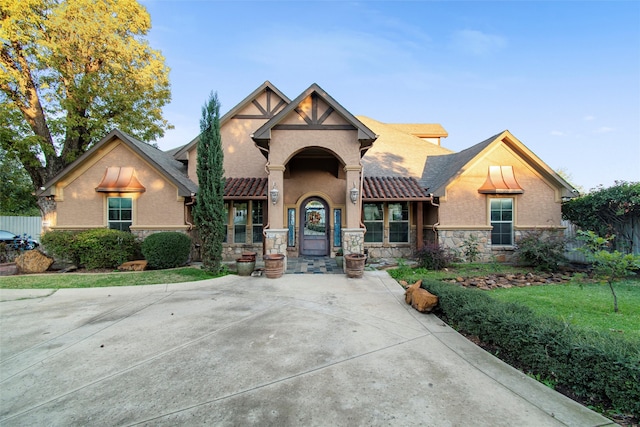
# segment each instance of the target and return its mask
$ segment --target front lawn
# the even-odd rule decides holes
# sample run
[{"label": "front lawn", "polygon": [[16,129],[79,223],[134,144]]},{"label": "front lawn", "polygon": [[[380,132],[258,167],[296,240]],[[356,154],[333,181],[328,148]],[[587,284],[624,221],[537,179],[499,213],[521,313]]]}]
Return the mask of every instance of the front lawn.
[{"label": "front lawn", "polygon": [[[626,280],[615,284],[614,288],[618,297],[620,311],[616,314],[613,309],[613,298],[607,285],[587,281],[579,275],[568,283],[537,286],[517,287],[487,291],[492,297],[508,302],[521,303],[529,307],[539,314],[554,317],[574,326],[632,338],[640,340],[640,279]],[[453,279],[457,277],[479,277],[499,273],[521,273],[531,271],[530,269],[498,264],[457,264],[447,269],[435,271],[418,268],[401,267],[394,270],[389,270],[390,275],[397,280],[404,280],[410,284],[421,279],[440,280]]]},{"label": "front lawn", "polygon": [[175,269],[143,271],[139,272],[86,273],[51,273],[35,275],[24,275],[0,277],[0,288],[9,289],[46,289],[81,288],[120,286],[131,286],[188,282],[208,279],[218,277],[200,268],[187,267]]},{"label": "front lawn", "polygon": [[491,296],[504,301],[525,304],[537,313],[557,318],[571,325],[640,340],[640,280],[626,280],[613,285],[618,298],[619,310],[616,314],[613,309],[613,297],[608,286],[600,283],[583,283],[574,281],[564,284],[541,286],[517,287],[506,289],[497,289],[491,292]]}]

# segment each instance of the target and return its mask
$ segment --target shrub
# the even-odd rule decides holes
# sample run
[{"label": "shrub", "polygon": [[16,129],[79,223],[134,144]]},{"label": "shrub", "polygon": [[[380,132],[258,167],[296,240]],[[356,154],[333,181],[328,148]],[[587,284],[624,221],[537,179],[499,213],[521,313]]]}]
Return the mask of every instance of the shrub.
[{"label": "shrub", "polygon": [[124,262],[133,259],[136,250],[137,242],[135,236],[130,233],[121,231],[101,228],[78,232],[55,230],[45,233],[42,237],[42,243],[47,253],[60,260],[71,262],[77,266],[89,269],[106,268],[115,268]]},{"label": "shrub", "polygon": [[463,243],[463,251],[466,262],[473,263],[478,259],[480,255],[479,243],[477,235],[470,235]]},{"label": "shrub", "polygon": [[92,229],[77,234],[73,245],[79,260],[80,265],[88,269],[105,268],[115,268],[123,263],[132,259],[135,253],[136,239],[134,235],[130,233],[122,231],[109,229]]},{"label": "shrub", "polygon": [[191,247],[191,241],[190,237],[182,233],[176,232],[160,232],[149,236],[142,242],[142,252],[150,267],[160,269],[177,267],[185,264],[189,258]]},{"label": "shrub", "polygon": [[500,357],[527,372],[572,391],[576,395],[595,405],[605,405],[636,416],[640,415],[640,342],[573,328],[556,319],[538,315],[523,305],[498,301],[482,291],[424,279],[422,286],[439,297],[438,311],[445,315],[448,322],[457,329],[477,336],[484,342],[496,348]]},{"label": "shrub", "polygon": [[431,270],[439,270],[452,264],[455,260],[455,254],[450,251],[435,243],[428,243],[418,250],[416,254],[419,266]]},{"label": "shrub", "polygon": [[517,255],[520,262],[526,265],[531,265],[537,269],[547,271],[556,270],[560,264],[567,262],[564,254],[566,241],[563,237],[556,234],[548,234],[540,231],[536,231],[528,234],[520,239],[517,243],[518,247],[517,251]]},{"label": "shrub", "polygon": [[74,248],[74,241],[77,233],[69,231],[57,230],[50,230],[41,236],[41,241],[46,253],[62,261],[67,261],[79,266],[80,264],[80,260],[76,250]]}]

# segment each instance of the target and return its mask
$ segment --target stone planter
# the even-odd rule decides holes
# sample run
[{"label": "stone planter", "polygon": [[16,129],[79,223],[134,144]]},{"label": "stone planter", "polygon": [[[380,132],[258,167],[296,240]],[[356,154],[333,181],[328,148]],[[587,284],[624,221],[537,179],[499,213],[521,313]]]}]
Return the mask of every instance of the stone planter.
[{"label": "stone planter", "polygon": [[267,278],[278,278],[282,276],[284,272],[284,254],[270,254],[262,256],[265,264],[265,273]]},{"label": "stone planter", "polygon": [[250,276],[253,272],[255,268],[255,259],[241,257],[236,260],[236,269],[239,276]]},{"label": "stone planter", "polygon": [[360,254],[352,253],[344,256],[345,268],[345,272],[349,278],[362,278],[364,270],[365,262],[367,258],[365,254]]}]

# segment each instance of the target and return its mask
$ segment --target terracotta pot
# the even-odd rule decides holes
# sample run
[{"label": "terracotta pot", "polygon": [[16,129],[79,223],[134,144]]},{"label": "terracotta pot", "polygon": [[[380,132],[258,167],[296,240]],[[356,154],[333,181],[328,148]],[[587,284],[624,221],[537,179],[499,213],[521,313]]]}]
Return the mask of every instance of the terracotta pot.
[{"label": "terracotta pot", "polygon": [[345,272],[349,278],[362,278],[364,270],[365,262],[367,257],[363,254],[358,254],[352,253],[344,256],[345,266]]},{"label": "terracotta pot", "polygon": [[248,258],[255,262],[256,260],[257,253],[255,252],[243,252],[241,256],[243,258]]},{"label": "terracotta pot", "polygon": [[262,256],[265,264],[265,273],[267,278],[278,278],[282,276],[284,272],[284,254],[270,254]]}]

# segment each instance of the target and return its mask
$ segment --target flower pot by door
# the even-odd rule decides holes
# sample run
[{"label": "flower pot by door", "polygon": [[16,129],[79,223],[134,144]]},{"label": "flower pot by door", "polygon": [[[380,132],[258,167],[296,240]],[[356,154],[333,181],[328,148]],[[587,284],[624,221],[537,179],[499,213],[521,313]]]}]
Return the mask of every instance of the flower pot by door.
[{"label": "flower pot by door", "polygon": [[262,256],[265,264],[265,273],[267,278],[278,278],[282,276],[284,272],[284,254],[270,254]]},{"label": "flower pot by door", "polygon": [[347,277],[352,278],[362,278],[363,275],[366,258],[365,254],[357,254],[348,254],[344,256],[345,270]]}]

